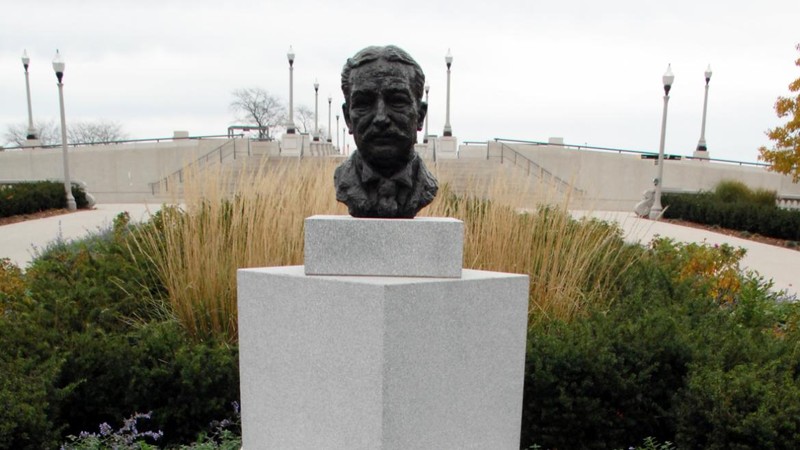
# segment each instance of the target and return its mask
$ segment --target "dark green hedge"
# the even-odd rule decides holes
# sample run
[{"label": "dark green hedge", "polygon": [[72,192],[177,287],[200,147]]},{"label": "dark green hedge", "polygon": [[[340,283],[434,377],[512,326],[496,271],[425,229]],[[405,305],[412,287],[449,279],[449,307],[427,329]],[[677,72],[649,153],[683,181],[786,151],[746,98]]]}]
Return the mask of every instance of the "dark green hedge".
[{"label": "dark green hedge", "polygon": [[[9,184],[0,184],[0,217],[6,217],[23,214],[28,214],[51,209],[66,208],[66,199],[63,183],[54,181],[40,181]],[[72,192],[78,208],[87,208],[88,202],[84,190],[80,187],[72,184]]]},{"label": "dark green hedge", "polygon": [[769,237],[796,241],[800,240],[800,212],[751,202],[728,202],[720,201],[714,194],[708,193],[698,194],[663,194],[661,203],[665,206],[664,218],[680,219],[702,224],[719,226],[725,228],[742,231]]},{"label": "dark green hedge", "polygon": [[169,319],[161,299],[162,288],[150,265],[144,264],[144,256],[132,254],[126,215],[120,215],[112,229],[75,243],[54,242],[33,261],[24,275],[25,292],[5,296],[0,288],[0,447],[20,450],[57,448],[67,435],[77,435],[82,431],[95,431],[103,421],[118,429],[122,420],[135,412],[153,412],[152,428],[165,431],[160,445],[192,442],[213,420],[231,416],[231,402],[239,400],[238,348],[214,342],[191,343],[177,323]]},{"label": "dark green hedge", "polygon": [[564,449],[604,449],[629,448],[649,437],[674,442],[680,449],[793,449],[800,440],[800,333],[798,326],[799,304],[776,301],[758,279],[747,280],[734,304],[721,306],[687,283],[674,283],[663,265],[645,259],[625,276],[623,291],[612,308],[569,323],[550,323],[532,328],[529,333],[524,392],[521,448]]}]

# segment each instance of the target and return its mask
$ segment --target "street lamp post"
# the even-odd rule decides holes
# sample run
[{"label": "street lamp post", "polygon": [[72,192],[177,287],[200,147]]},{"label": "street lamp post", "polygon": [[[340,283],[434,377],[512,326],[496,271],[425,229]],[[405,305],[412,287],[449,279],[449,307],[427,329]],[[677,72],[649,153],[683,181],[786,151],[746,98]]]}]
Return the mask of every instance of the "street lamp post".
[{"label": "street lamp post", "polygon": [[315,125],[314,130],[313,141],[319,141],[319,137],[318,116],[318,92],[319,84],[316,79],[314,84],[315,96]]},{"label": "street lamp post", "polygon": [[60,107],[62,148],[65,192],[66,196],[67,209],[71,211],[77,210],[76,203],[71,191],[71,184],[69,170],[67,147],[67,138],[62,78],[64,73],[65,64],[58,50],[57,51],[52,64],[58,81],[57,86],[58,86]]},{"label": "street lamp post", "polygon": [[30,59],[27,54],[27,50],[23,50],[22,61],[25,73],[26,91],[27,97],[28,119],[28,129],[26,138],[28,141],[32,141],[37,140],[37,136],[36,131],[33,124],[30,89],[29,82],[29,74],[28,70]]},{"label": "street lamp post", "polygon": [[452,136],[452,128],[450,122],[450,87],[451,67],[453,58],[449,48],[448,52],[445,58],[447,69],[447,84],[446,107],[446,122],[444,127],[443,136]]},{"label": "street lamp post", "polygon": [[337,122],[336,128],[337,136],[337,140],[336,144],[337,150],[340,154],[342,153],[341,150],[339,134],[339,114],[337,114],[336,117],[336,124]]},{"label": "street lamp post", "polygon": [[666,124],[669,96],[670,89],[674,81],[674,76],[671,70],[671,65],[668,65],[667,70],[662,78],[664,89],[664,103],[663,107],[661,131],[659,153],[657,162],[658,166],[658,173],[657,177],[654,181],[655,189],[654,203],[649,214],[650,219],[659,219],[663,209],[661,202],[661,198],[663,182],[663,171]]},{"label": "street lamp post", "polygon": [[[428,130],[428,126],[430,114],[426,114],[425,121],[425,127],[423,139],[423,143],[428,143],[428,137],[429,135]],[[425,92],[425,103],[429,105],[428,100],[430,87],[431,86],[426,84],[424,88]]]},{"label": "street lamp post", "polygon": [[332,98],[329,94],[328,101],[328,126],[326,134],[327,138],[326,140],[329,144],[330,143],[332,142],[331,133],[331,114]]},{"label": "street lamp post", "polygon": [[287,130],[287,134],[295,134],[295,126],[293,118],[293,65],[295,58],[295,52],[294,54],[291,44],[289,50],[287,54],[287,58],[289,63],[290,83],[289,102],[289,106],[288,117],[286,126]]},{"label": "street lamp post", "polygon": [[708,94],[709,90],[709,84],[712,73],[710,63],[704,73],[705,77],[705,90],[703,111],[701,129],[701,135],[697,147],[697,152],[705,152],[700,155],[707,157],[707,148],[705,138],[706,117],[707,113]]}]

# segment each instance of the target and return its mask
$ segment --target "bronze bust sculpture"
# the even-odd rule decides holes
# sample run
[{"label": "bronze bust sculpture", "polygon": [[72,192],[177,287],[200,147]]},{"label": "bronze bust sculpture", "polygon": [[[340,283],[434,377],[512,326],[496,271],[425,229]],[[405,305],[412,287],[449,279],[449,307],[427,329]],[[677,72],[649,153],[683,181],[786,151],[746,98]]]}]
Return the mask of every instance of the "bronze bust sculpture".
[{"label": "bronze bust sculpture", "polygon": [[421,131],[428,106],[422,99],[425,79],[420,66],[403,50],[394,46],[377,47],[371,46],[360,51],[346,62],[341,75],[341,84],[344,95],[343,116],[357,147],[349,159],[336,168],[334,179],[337,200],[347,205],[350,215],[357,217],[384,218],[413,218],[419,210],[431,203],[438,190],[436,179],[427,169],[414,147],[417,141],[417,132]]}]

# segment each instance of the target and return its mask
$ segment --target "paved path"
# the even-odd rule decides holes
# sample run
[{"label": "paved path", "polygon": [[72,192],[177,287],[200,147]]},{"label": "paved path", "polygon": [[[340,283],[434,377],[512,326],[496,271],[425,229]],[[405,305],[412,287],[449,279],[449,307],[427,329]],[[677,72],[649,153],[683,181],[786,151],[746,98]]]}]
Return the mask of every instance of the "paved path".
[{"label": "paved path", "polygon": [[145,220],[150,216],[150,212],[156,212],[161,205],[127,204],[100,204],[91,210],[79,210],[73,213],[66,214],[0,226],[0,258],[6,257],[20,267],[25,268],[38,252],[44,249],[48,243],[60,237],[68,241],[83,237],[90,233],[110,227],[115,217],[122,212],[128,212],[132,222]]},{"label": "paved path", "polygon": [[[800,292],[800,251],[792,250],[750,241],[704,230],[637,218],[633,213],[619,212],[593,212],[593,216],[605,220],[618,222],[622,228],[628,241],[646,243],[655,235],[670,237],[683,242],[706,242],[711,245],[726,243],[735,247],[743,247],[748,250],[742,264],[747,268],[755,270],[767,279],[773,279],[775,290],[786,290],[788,295],[798,296]],[[110,226],[115,216],[124,210],[129,213],[132,221],[146,220],[151,213],[157,211],[160,205],[126,204],[99,204],[95,209],[41,219],[0,226],[0,258],[6,257],[19,266],[25,268],[37,251],[59,236],[67,240],[83,237],[87,234]],[[574,216],[585,216],[587,212],[575,211]]]}]

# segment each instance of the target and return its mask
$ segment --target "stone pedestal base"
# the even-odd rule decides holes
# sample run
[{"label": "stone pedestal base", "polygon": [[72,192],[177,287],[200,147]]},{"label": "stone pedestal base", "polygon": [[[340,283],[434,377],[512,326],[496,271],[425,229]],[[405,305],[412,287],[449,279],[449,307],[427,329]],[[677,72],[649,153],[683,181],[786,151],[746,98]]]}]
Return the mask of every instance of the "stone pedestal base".
[{"label": "stone pedestal base", "polygon": [[243,449],[397,449],[519,449],[526,336],[528,280],[527,276],[465,270],[461,279],[391,277],[307,276],[302,266],[239,270],[239,336]]},{"label": "stone pedestal base", "polygon": [[693,153],[693,157],[697,159],[709,159],[709,152],[706,150],[695,150]]},{"label": "stone pedestal base", "polygon": [[305,266],[247,269],[238,271],[238,308],[243,448],[248,449],[333,449],[354,450],[473,449],[515,450],[519,447],[527,326],[528,276],[461,269],[464,224],[458,220],[437,218],[395,219],[357,219],[347,216],[313,216],[305,222]]}]

